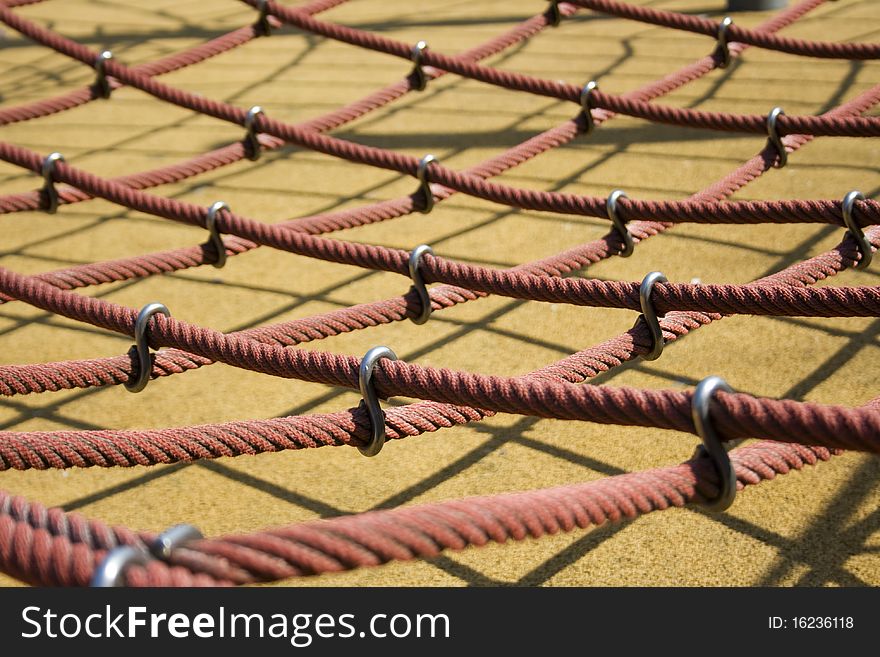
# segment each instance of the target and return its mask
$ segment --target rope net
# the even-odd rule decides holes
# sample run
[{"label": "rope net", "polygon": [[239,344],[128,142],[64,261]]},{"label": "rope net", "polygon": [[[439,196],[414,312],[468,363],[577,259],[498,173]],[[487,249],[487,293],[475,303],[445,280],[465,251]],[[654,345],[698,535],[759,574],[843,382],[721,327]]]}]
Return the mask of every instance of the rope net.
[{"label": "rope net", "polygon": [[[871,255],[880,245],[880,204],[869,189],[842,188],[837,198],[749,200],[740,191],[757,180],[782,176],[789,157],[813,141],[880,136],[880,84],[841,98],[816,115],[781,110],[760,114],[681,107],[679,91],[734,71],[747,48],[785,57],[845,60],[858,72],[880,56],[880,43],[790,38],[781,33],[827,3],[803,0],[750,28],[699,16],[610,0],[535,3],[535,14],[457,54],[393,38],[383,30],[352,27],[323,16],[348,0],[319,0],[297,6],[247,0],[253,22],[140,65],[70,37],[35,11],[59,0],[0,3],[0,19],[7,27],[73,67],[94,68],[94,82],[76,89],[0,107],[0,125],[50,125],[58,117],[132,99],[126,88],[180,115],[231,126],[240,135],[189,159],[164,158],[162,165],[135,173],[95,172],[86,153],[72,157],[2,139],[0,157],[23,189],[0,194],[1,213],[74,213],[102,201],[144,218],[124,234],[173,222],[204,230],[202,242],[113,260],[65,262],[61,268],[0,266],[0,302],[9,322],[43,311],[88,335],[142,337],[141,347],[87,358],[0,366],[0,390],[10,409],[24,409],[25,396],[53,392],[71,400],[107,388],[137,390],[168,385],[197,406],[183,373],[221,363],[236,369],[240,389],[218,388],[215,395],[241,396],[262,374],[364,393],[363,353],[336,353],[317,342],[356,333],[369,346],[380,325],[437,323],[454,308],[492,296],[531,313],[627,311],[631,328],[528,373],[504,376],[477,373],[482,359],[466,361],[474,367],[435,367],[418,363],[419,352],[377,360],[367,384],[379,399],[410,398],[406,403],[340,405],[340,392],[328,393],[332,408],[318,414],[315,400],[277,417],[169,427],[116,430],[85,423],[12,431],[21,421],[6,422],[0,435],[0,469],[5,471],[199,464],[219,473],[228,467],[211,459],[331,446],[378,451],[383,441],[447,432],[460,425],[488,422],[496,413],[699,434],[708,446],[680,464],[638,469],[604,468],[602,478],[556,487],[407,505],[412,497],[393,496],[373,511],[352,514],[313,500],[300,503],[324,519],[211,538],[188,537],[161,552],[156,533],[132,531],[0,492],[0,571],[35,585],[84,585],[98,581],[111,559],[124,559],[117,584],[136,586],[240,585],[436,557],[443,551],[550,535],[675,507],[713,507],[726,494],[848,451],[880,453],[880,401],[859,405],[807,402],[801,390],[779,400],[720,388],[704,397],[688,388],[662,389],[602,384],[613,373],[656,360],[666,347],[727,316],[748,315],[802,323],[808,318],[875,318],[880,316],[880,286],[818,284],[851,268],[866,281]],[[750,157],[727,161],[721,178],[684,198],[645,200],[623,192],[606,195],[524,187],[515,173],[555,152],[598,138],[615,119],[649,121],[660,130],[701,130],[749,141]],[[290,30],[391,60],[400,75],[385,86],[299,122],[234,99],[186,90],[172,75],[236,50],[248,50]],[[255,273],[244,254],[260,250],[318,269],[333,289],[377,271],[397,275],[398,296],[375,295],[275,322],[258,321],[223,332],[197,321],[108,300],[95,286],[117,283],[115,290],[163,275],[190,276],[217,266],[239,286],[240,305],[269,278],[298,276],[293,267]],[[452,79],[547,104],[562,118],[543,131],[522,127],[525,138],[481,161],[461,166],[410,154],[377,138],[359,141],[349,124],[394,114],[396,107]],[[587,86],[506,69],[495,60],[530,43],[578,34],[584,17],[646,30],[651,25],[708,37],[704,55],[623,94],[605,90],[605,77]],[[238,166],[259,171],[266,163],[311,153],[386,172],[410,190],[395,197],[373,192],[344,208],[333,207],[277,222],[156,188],[196,182]],[[606,279],[590,275],[589,267],[635,255],[679,224],[772,225],[781,256],[796,245],[786,237],[801,225],[822,225],[828,247],[810,257],[811,237],[778,267],[743,284]],[[534,211],[591,222],[606,234],[533,261],[487,266],[504,248],[502,238],[478,264],[437,240],[427,250],[393,245],[400,222],[430,222],[457,196],[507,216]],[[713,435],[722,441],[759,440],[720,454],[709,445]],[[590,461],[575,451],[543,444],[543,449]],[[342,279],[339,264],[362,270],[355,279]],[[443,330],[464,330],[468,323],[456,319]],[[728,228],[709,226],[706,234],[724,236]],[[52,138],[48,126],[38,142]]]}]

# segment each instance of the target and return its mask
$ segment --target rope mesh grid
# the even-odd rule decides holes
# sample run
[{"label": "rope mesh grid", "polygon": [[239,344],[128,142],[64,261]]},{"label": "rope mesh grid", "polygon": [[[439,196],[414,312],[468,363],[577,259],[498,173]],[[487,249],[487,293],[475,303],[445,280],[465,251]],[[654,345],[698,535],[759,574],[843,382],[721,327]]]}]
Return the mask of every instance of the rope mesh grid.
[{"label": "rope mesh grid", "polygon": [[[718,476],[706,459],[692,458],[683,465],[610,476],[600,482],[347,516],[251,534],[206,539],[177,550],[169,562],[129,568],[128,585],[236,585],[439,555],[441,550],[543,535],[713,498],[719,488]],[[810,201],[724,201],[775,166],[778,155],[770,145],[720,180],[686,200],[643,201],[622,196],[619,206],[637,245],[681,222],[716,223],[829,224],[844,241],[815,257],[788,260],[780,270],[747,285],[657,284],[652,294],[666,342],[675,342],[700,327],[734,313],[778,317],[878,317],[880,294],[875,286],[811,286],[858,263],[867,256],[843,229],[841,198]],[[693,432],[689,392],[576,385],[614,372],[651,350],[650,334],[642,322],[624,334],[571,355],[526,375],[508,378],[422,367],[407,359],[380,362],[374,376],[380,396],[404,395],[425,400],[386,410],[387,436],[399,439],[488,418],[497,411]],[[15,469],[169,464],[325,445],[363,445],[371,429],[363,408],[170,429],[118,431],[71,425],[61,430],[3,432],[0,468]],[[417,316],[421,308],[413,290],[406,295],[224,334],[188,322],[155,317],[148,333],[156,354],[152,378],[171,376],[218,361],[251,371],[355,388],[358,357],[291,347]],[[875,402],[860,409],[719,393],[713,413],[724,438],[753,437],[775,439],[738,449],[733,459],[740,488],[831,457],[842,448],[880,452],[880,419]],[[638,282],[568,277],[621,252],[623,240],[614,233],[531,263],[491,268],[440,255],[423,257],[419,269],[426,282],[444,283],[429,290],[436,311],[493,295],[559,304],[639,309]],[[87,584],[107,550],[121,544],[146,545],[153,537],[83,519],[6,495],[0,501],[0,569],[24,581],[39,584]],[[322,235],[403,217],[425,207],[418,193],[351,209],[320,211],[277,225],[225,211],[216,221],[230,257],[264,246],[324,261],[407,275],[408,251]],[[137,309],[71,290],[190,269],[217,260],[213,246],[205,245],[65,268],[31,277],[0,269],[0,296],[13,314],[24,303],[93,326],[131,336]],[[521,209],[608,219],[603,197],[526,189],[488,180],[554,149],[591,140],[582,114],[463,171],[434,162],[427,170],[436,202],[458,193]],[[111,180],[75,163],[57,162],[52,176],[62,207],[97,197],[159,218],[205,227],[207,206],[143,190],[196,178],[235,164],[250,155],[240,141],[183,162]],[[256,123],[262,150],[277,150],[287,143],[415,177],[418,158],[326,133],[395,105],[414,89],[412,76],[316,119],[294,123],[261,114]],[[765,133],[764,118],[756,114],[676,109],[653,101],[717,70],[717,56],[713,54],[625,95],[595,91],[591,99],[593,124],[601,125],[622,113],[662,124],[749,133]],[[250,44],[261,32],[249,25],[182,53],[130,68],[119,55],[105,64],[113,90],[130,85],[169,104],[241,125],[245,110],[152,78]],[[430,83],[444,73],[557,100],[579,102],[580,87],[475,63],[538,37],[546,40],[549,14],[540,14],[456,57],[430,48],[422,53]],[[66,389],[117,386],[137,375],[136,358],[123,356],[0,367],[0,391],[7,396]],[[875,43],[839,44],[773,36],[824,2],[806,0],[752,29],[729,30],[729,51],[737,58],[748,45],[800,55],[865,60],[877,57]],[[780,115],[779,128],[791,153],[818,136],[876,136],[878,119],[867,114],[880,100],[879,86],[828,107],[820,116]],[[294,8],[269,2],[274,28],[286,22],[309,34],[407,58],[412,47],[385,35],[314,17],[346,0],[325,0]],[[576,6],[708,35],[712,23],[605,0],[560,5],[564,19],[578,14]],[[70,58],[92,65],[95,52],[25,17],[8,2],[0,17],[8,26]],[[93,87],[0,110],[0,121],[22,125],[96,100]],[[854,218],[875,250],[880,244],[879,203],[869,199],[855,203]],[[46,153],[4,141],[0,159],[39,174]],[[0,212],[16,213],[44,208],[42,192],[0,195]],[[340,515],[340,510],[322,505],[321,515]],[[379,234],[394,236],[392,221]]]}]

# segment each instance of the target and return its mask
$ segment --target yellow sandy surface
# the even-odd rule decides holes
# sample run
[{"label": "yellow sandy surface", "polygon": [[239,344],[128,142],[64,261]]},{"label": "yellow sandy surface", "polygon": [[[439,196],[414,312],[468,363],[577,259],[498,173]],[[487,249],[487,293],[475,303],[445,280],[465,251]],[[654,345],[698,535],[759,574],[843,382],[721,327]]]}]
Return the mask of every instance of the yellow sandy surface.
[{"label": "yellow sandy surface", "polygon": [[[129,528],[160,530],[179,522],[193,523],[207,535],[246,531],[344,513],[581,482],[680,462],[691,455],[698,438],[677,432],[500,416],[482,422],[388,444],[377,459],[365,459],[353,448],[328,448],[147,468],[0,472],[0,488]],[[880,585],[880,460],[849,454],[743,491],[729,512],[715,515],[692,509],[674,509],[621,524],[343,574],[283,582],[292,585],[852,585]],[[858,406],[877,396],[880,320],[733,317],[695,332],[670,346],[658,362],[634,362],[596,379],[601,384],[681,389],[715,373],[739,390],[760,395]],[[345,409],[358,403],[355,392],[261,375],[219,364],[153,382],[138,396],[116,386],[0,399],[0,428],[13,431],[169,427]],[[423,327],[402,321],[298,347],[360,356],[373,346],[386,343],[408,362],[502,375],[526,373],[629,329],[635,313],[491,297],[436,313]],[[169,275],[80,291],[135,308],[159,299],[180,319],[226,332],[274,323],[402,294],[407,280],[262,248],[230,259],[222,271],[208,266]],[[682,199],[719,179],[763,148],[763,137],[662,126],[624,117],[499,177],[512,186],[606,196],[614,187],[645,199]],[[402,60],[285,28],[221,56],[163,77],[166,83],[246,108],[258,103],[273,117],[293,122],[316,117],[404,77],[410,66]],[[448,76],[333,133],[343,138],[420,156],[430,151],[457,170],[476,164],[576,114],[577,106]],[[0,139],[43,152],[62,151],[71,164],[108,177],[170,164],[242,138],[242,128],[163,103],[135,89],[121,88],[108,100],[0,129]],[[239,213],[272,222],[399,197],[415,189],[414,179],[291,147],[154,191],[205,206],[221,198]],[[595,77],[609,93],[630,91],[694,61],[714,47],[706,37],[584,12],[488,61],[502,68],[580,84]],[[406,248],[427,242],[441,256],[501,268],[539,259],[605,235],[608,222],[577,216],[520,211],[457,195],[427,215],[418,214],[337,234],[345,239]],[[631,281],[659,269],[672,281],[745,283],[835,246],[844,230],[814,226],[681,226],[636,246],[634,257],[600,262],[582,275]],[[15,11],[96,49],[108,48],[123,62],[134,65],[180,51],[252,21],[256,12],[234,0],[50,0]],[[22,274],[198,244],[205,232],[94,200],[48,214],[33,211],[1,217],[0,265]],[[820,114],[880,82],[880,63],[808,59],[751,48],[728,70],[712,72],[661,101],[676,106],[763,114],[776,104],[790,114]],[[545,8],[537,0],[351,0],[323,17],[455,54],[484,41]],[[880,151],[875,139],[819,138],[734,196],[740,199],[839,198],[854,188],[876,197]],[[124,354],[132,340],[15,303],[0,305],[0,363],[31,363]],[[80,87],[94,79],[91,69],[3,29],[0,53],[0,104],[10,107]],[[811,39],[868,41],[880,39],[880,2],[840,0],[814,10],[783,33]],[[39,177],[0,163],[0,193],[37,189]],[[670,0],[644,4],[723,17],[721,0]],[[846,271],[833,284],[878,285],[879,264],[864,272]],[[737,15],[737,24],[756,25],[770,14]]]}]

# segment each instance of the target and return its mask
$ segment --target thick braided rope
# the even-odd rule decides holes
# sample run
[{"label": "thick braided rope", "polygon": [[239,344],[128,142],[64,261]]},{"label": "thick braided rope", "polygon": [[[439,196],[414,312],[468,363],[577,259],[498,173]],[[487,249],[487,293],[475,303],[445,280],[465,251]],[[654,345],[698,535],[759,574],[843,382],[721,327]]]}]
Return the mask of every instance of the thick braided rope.
[{"label": "thick braided rope", "polygon": [[[880,58],[880,43],[846,43],[824,42],[791,38],[741,27],[734,24],[729,27],[727,33],[729,39],[761,48],[809,57],[857,60]],[[680,30],[684,30],[716,38],[719,31],[720,23],[703,17],[639,6],[613,0],[565,0],[571,4],[620,17]]]},{"label": "thick braided rope", "polygon": [[[443,550],[543,535],[603,523],[715,497],[718,487],[716,470],[700,458],[677,467],[612,477],[575,486],[375,512],[297,525],[255,534],[193,542],[171,554],[173,563],[151,562],[146,568],[132,567],[126,571],[127,585],[179,586],[239,584],[379,565],[395,559],[430,558]],[[150,533],[136,535],[124,528],[114,528],[0,492],[0,569],[35,585],[86,585],[108,550],[121,544],[143,546],[156,536]],[[740,489],[829,458],[835,452],[828,449],[764,442],[735,450],[731,456]],[[868,405],[880,411],[880,399]]]},{"label": "thick braided rope", "polygon": [[[190,586],[242,584],[381,565],[390,561],[434,557],[444,550],[533,538],[614,521],[714,498],[719,490],[716,470],[706,459],[695,459],[679,465],[556,488],[443,502],[302,523],[267,531],[192,542],[172,552],[171,563],[152,561],[147,567],[131,566],[125,572],[127,586]],[[137,535],[123,528],[114,528],[0,492],[0,569],[34,585],[88,585],[94,571],[111,548],[120,544],[143,545],[155,538],[150,532]],[[739,489],[829,459],[833,452],[823,448],[763,442],[734,450],[731,454]]]}]

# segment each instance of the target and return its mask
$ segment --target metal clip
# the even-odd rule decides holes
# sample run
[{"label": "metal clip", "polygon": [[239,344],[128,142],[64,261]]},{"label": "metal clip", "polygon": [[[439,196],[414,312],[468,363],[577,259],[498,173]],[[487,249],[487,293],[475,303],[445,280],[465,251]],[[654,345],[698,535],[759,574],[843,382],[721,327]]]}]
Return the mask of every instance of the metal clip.
[{"label": "metal clip", "polygon": [[556,27],[560,24],[562,19],[562,15],[561,11],[559,7],[559,0],[551,0],[550,5],[548,9],[549,15],[549,25],[555,27]]},{"label": "metal clip", "polygon": [[[717,512],[724,511],[732,505],[736,495],[736,476],[726,448],[715,431],[710,418],[711,403],[717,390],[733,393],[731,388],[721,377],[711,376],[704,379],[697,385],[692,398],[692,417],[697,432],[703,443],[696,453],[701,456],[707,456],[712,460],[721,478],[721,489],[716,499],[700,504],[709,510]],[[730,441],[732,446],[741,441]]]},{"label": "metal clip", "polygon": [[774,107],[768,115],[767,122],[767,130],[769,141],[777,151],[779,158],[777,168],[783,168],[787,163],[787,152],[778,133],[777,122],[779,116],[784,114],[782,107]]},{"label": "metal clip", "polygon": [[53,215],[57,212],[59,201],[58,195],[54,185],[54,172],[56,161],[65,162],[64,156],[58,152],[52,152],[43,161],[41,169],[41,174],[44,180],[43,193],[46,199],[46,212]]},{"label": "metal clip", "polygon": [[842,202],[842,211],[843,219],[849,233],[856,242],[861,255],[860,260],[855,264],[855,268],[863,270],[868,268],[872,260],[873,254],[871,246],[853,215],[854,205],[857,200],[865,200],[864,195],[855,190],[847,193]]},{"label": "metal clip", "polygon": [[433,249],[428,245],[422,244],[413,249],[408,260],[408,266],[410,277],[413,282],[411,289],[415,290],[419,297],[421,305],[421,310],[419,316],[410,319],[416,324],[420,325],[426,323],[430,317],[432,312],[431,300],[423,279],[419,270],[420,260],[424,254],[429,254],[433,255]]},{"label": "metal clip", "polygon": [[199,540],[204,538],[203,534],[197,528],[192,525],[186,524],[179,524],[170,528],[158,536],[150,546],[150,552],[155,558],[167,561],[169,560],[173,551],[184,544],[190,541]]},{"label": "metal clip", "polygon": [[628,257],[632,255],[634,251],[634,243],[631,235],[625,223],[620,216],[617,205],[620,198],[628,198],[626,194],[621,190],[617,189],[612,191],[609,195],[606,201],[606,211],[608,216],[623,242],[624,246],[619,255],[622,257]]},{"label": "metal clip", "polygon": [[411,60],[414,65],[413,69],[410,75],[414,78],[415,82],[412,88],[419,91],[425,90],[427,83],[427,76],[422,67],[423,53],[428,47],[426,42],[422,40],[416,43],[411,52]]},{"label": "metal clip", "polygon": [[124,579],[125,571],[132,565],[148,566],[151,556],[164,561],[169,561],[173,551],[187,542],[204,538],[201,532],[192,525],[181,524],[170,528],[158,536],[149,547],[149,551],[141,547],[123,546],[110,550],[104,559],[98,566],[91,579],[90,586],[103,588],[124,586]]},{"label": "metal clip", "polygon": [[359,367],[359,388],[371,422],[371,439],[365,446],[357,448],[363,455],[369,457],[376,456],[383,448],[386,437],[385,421],[384,414],[379,404],[377,394],[372,383],[372,377],[376,362],[381,359],[386,358],[392,360],[397,360],[396,356],[390,348],[383,346],[371,348],[364,356]]},{"label": "metal clip", "polygon": [[245,148],[248,157],[251,161],[255,161],[259,160],[261,153],[261,147],[257,135],[255,124],[257,115],[264,115],[262,108],[257,105],[250,108],[246,115],[244,125],[246,132],[244,140]]},{"label": "metal clip", "polygon": [[221,236],[216,226],[217,214],[221,209],[231,213],[229,205],[222,201],[218,201],[211,205],[207,213],[206,226],[210,234],[209,242],[217,252],[217,259],[212,263],[215,268],[222,268],[225,264],[227,259],[225,246]]},{"label": "metal clip", "polygon": [[417,178],[420,182],[420,186],[417,192],[421,194],[424,200],[424,206],[421,211],[424,215],[431,212],[434,206],[434,198],[430,186],[427,175],[429,165],[438,161],[436,157],[431,154],[427,154],[420,160],[417,171]]},{"label": "metal clip", "polygon": [[641,357],[646,360],[657,360],[661,355],[665,345],[662,329],[660,326],[658,317],[651,301],[651,296],[654,284],[658,282],[663,283],[668,282],[666,277],[660,272],[651,272],[643,279],[639,290],[640,304],[642,313],[636,322],[644,322],[649,329],[652,339],[652,347],[650,352]]},{"label": "metal clip", "polygon": [[595,126],[591,111],[593,107],[592,100],[592,93],[598,89],[598,83],[595,81],[590,81],[583,88],[580,95],[580,101],[585,119],[586,123],[585,134],[588,134],[592,132]]},{"label": "metal clip", "polygon": [[94,67],[96,71],[96,77],[95,86],[102,98],[110,98],[112,89],[111,88],[105,70],[106,62],[113,58],[112,52],[107,49],[98,55],[95,61]]},{"label": "metal clip", "polygon": [[265,36],[271,35],[271,26],[269,22],[269,16],[267,0],[258,0],[257,7],[259,14],[258,19],[255,26],[259,32]]},{"label": "metal clip", "polygon": [[720,60],[718,67],[722,69],[727,68],[731,62],[731,55],[728,46],[727,34],[729,29],[733,22],[732,17],[728,16],[721,21],[718,27],[717,36],[717,44],[715,52]]},{"label": "metal clip", "polygon": [[124,384],[128,391],[135,393],[142,391],[149,382],[153,363],[147,338],[147,330],[151,317],[158,312],[167,317],[171,316],[170,311],[161,303],[155,302],[145,305],[137,316],[135,327],[135,346],[137,353],[139,365],[137,375],[137,379],[133,382],[128,382]]},{"label": "metal clip", "polygon": [[132,565],[147,566],[150,560],[149,554],[142,548],[130,546],[122,546],[109,551],[102,562],[98,566],[92,576],[90,587],[120,587],[124,585],[124,575],[127,568]]}]

